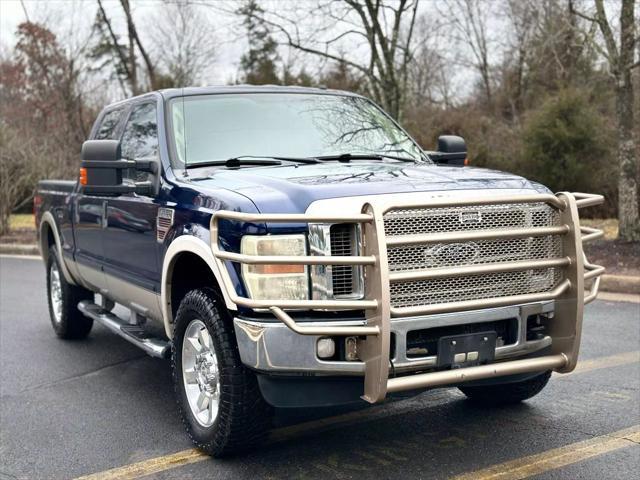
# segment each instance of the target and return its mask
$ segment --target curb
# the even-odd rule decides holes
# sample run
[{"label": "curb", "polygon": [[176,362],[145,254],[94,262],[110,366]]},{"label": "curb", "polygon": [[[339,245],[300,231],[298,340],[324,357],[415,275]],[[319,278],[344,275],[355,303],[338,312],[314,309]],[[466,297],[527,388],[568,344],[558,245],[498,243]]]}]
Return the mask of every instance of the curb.
[{"label": "curb", "polygon": [[634,276],[627,276],[619,275],[605,274],[601,276],[600,290],[610,292],[634,294],[640,293],[640,277]]},{"label": "curb", "polygon": [[0,254],[23,255],[33,255],[40,256],[40,252],[36,244],[0,244]]},{"label": "curb", "polygon": [[[640,293],[640,277],[636,276],[626,276],[620,275],[604,274],[601,278],[600,290],[602,291],[619,293],[632,294]],[[32,255],[41,256],[38,247],[34,244],[0,244],[0,254],[27,255]]]}]

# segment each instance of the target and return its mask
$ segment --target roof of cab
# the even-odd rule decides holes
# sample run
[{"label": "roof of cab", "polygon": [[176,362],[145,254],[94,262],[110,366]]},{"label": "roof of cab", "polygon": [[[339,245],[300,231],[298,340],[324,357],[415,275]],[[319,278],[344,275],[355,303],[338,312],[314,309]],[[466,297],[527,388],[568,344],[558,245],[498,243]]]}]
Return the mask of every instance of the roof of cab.
[{"label": "roof of cab", "polygon": [[159,90],[160,95],[168,99],[174,97],[213,94],[234,94],[257,93],[288,93],[342,95],[355,96],[360,96],[352,92],[323,88],[295,86],[261,85],[256,85],[243,84],[239,85],[226,85],[197,87],[175,88]]},{"label": "roof of cab", "polygon": [[103,112],[128,104],[133,101],[138,101],[147,98],[156,98],[159,96],[166,100],[178,97],[187,96],[223,94],[275,93],[317,94],[322,95],[337,95],[344,96],[361,97],[361,95],[351,92],[339,90],[315,87],[289,86],[267,85],[257,85],[242,84],[238,85],[227,85],[177,88],[163,89],[144,93],[139,95],[114,102],[105,106]]}]

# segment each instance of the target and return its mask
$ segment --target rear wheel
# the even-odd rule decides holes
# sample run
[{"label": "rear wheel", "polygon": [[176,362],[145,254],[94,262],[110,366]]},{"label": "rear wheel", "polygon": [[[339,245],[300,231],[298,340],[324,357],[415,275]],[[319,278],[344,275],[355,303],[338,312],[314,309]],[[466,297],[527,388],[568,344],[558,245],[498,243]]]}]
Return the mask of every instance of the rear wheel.
[{"label": "rear wheel", "polygon": [[531,398],[541,392],[548,382],[551,376],[551,371],[547,371],[539,375],[524,381],[511,383],[484,386],[458,387],[472,402],[482,405],[489,406],[498,406],[518,403]]},{"label": "rear wheel", "polygon": [[187,432],[196,446],[210,455],[218,457],[249,449],[259,443],[266,435],[271,424],[271,409],[262,398],[255,375],[242,364],[237,350],[232,322],[225,308],[211,289],[197,289],[189,292],[181,302],[175,320],[172,353],[172,371],[177,400]]},{"label": "rear wheel", "polygon": [[50,248],[47,264],[47,282],[48,302],[50,318],[54,331],[60,338],[69,339],[78,339],[85,338],[89,333],[93,324],[93,320],[86,317],[78,310],[77,306],[80,301],[93,299],[94,294],[86,289],[71,284],[66,281],[60,267],[57,250],[55,246]]}]

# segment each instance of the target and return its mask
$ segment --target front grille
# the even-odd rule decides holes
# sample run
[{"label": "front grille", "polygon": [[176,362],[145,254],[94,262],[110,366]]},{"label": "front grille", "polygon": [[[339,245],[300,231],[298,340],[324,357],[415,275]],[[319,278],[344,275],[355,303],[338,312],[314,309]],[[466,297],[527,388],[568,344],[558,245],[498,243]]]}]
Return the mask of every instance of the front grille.
[{"label": "front grille", "polygon": [[[383,217],[386,236],[396,236],[489,230],[509,228],[545,227],[560,225],[560,216],[555,209],[544,203],[496,205],[392,210]],[[389,247],[387,252],[390,271],[395,272],[520,261],[556,258],[562,257],[562,240],[557,234],[548,236],[427,244]],[[390,289],[392,306],[399,308],[545,292],[555,287],[562,278],[562,268],[546,268],[542,269],[447,277],[392,283]]]},{"label": "front grille", "polygon": [[427,245],[394,247],[388,248],[389,271],[397,271],[418,270],[442,267],[448,267],[489,263],[496,263],[527,260],[532,259],[559,258],[562,254],[562,244],[560,238],[556,236],[543,237],[521,238],[466,242],[472,249],[474,253],[466,257],[457,255],[453,249],[448,256],[446,249],[451,245],[459,245],[439,243]]},{"label": "front grille", "polygon": [[[332,256],[350,256],[354,254],[353,249],[353,226],[346,224],[337,224],[330,227],[331,253]],[[333,296],[337,297],[354,294],[354,267],[347,265],[333,265],[332,270]]]},{"label": "front grille", "polygon": [[391,303],[393,307],[407,307],[500,297],[543,292],[550,290],[561,280],[561,268],[549,268],[523,271],[505,272],[442,278],[396,283],[391,284]]},{"label": "front grille", "polygon": [[557,211],[545,203],[518,204],[488,205],[472,207],[467,206],[440,208],[396,209],[387,213],[384,218],[385,235],[390,236],[408,235],[425,233],[485,230],[518,227],[537,227],[555,225],[559,223],[559,215]]}]

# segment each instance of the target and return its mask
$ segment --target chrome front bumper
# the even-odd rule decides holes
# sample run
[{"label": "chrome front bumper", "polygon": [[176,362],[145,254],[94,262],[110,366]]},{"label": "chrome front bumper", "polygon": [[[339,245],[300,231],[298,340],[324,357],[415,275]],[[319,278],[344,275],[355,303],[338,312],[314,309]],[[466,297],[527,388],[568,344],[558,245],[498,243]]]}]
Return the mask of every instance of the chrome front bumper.
[{"label": "chrome front bumper", "polygon": [[[234,323],[239,352],[243,364],[258,371],[272,374],[365,375],[365,363],[360,361],[329,361],[320,359],[316,353],[316,345],[321,335],[299,335],[280,322],[264,322],[240,318],[235,318]],[[399,373],[430,369],[436,366],[437,358],[433,356],[411,358],[407,357],[406,338],[409,331],[448,326],[474,324],[510,319],[516,319],[519,328],[516,343],[497,347],[495,351],[495,359],[499,361],[520,357],[551,346],[552,338],[548,336],[538,340],[526,341],[526,320],[530,315],[547,314],[554,311],[554,302],[545,302],[464,312],[392,319],[390,331],[395,339],[395,349],[392,361],[395,372]],[[366,320],[356,321],[304,322],[305,325],[316,327],[349,327],[366,325]]]},{"label": "chrome front bumper", "polygon": [[[222,274],[222,286],[234,304],[251,309],[268,309],[281,324],[255,324],[239,320],[235,322],[244,363],[255,368],[268,366],[274,370],[298,364],[312,372],[320,364],[335,373],[364,374],[364,400],[373,403],[381,401],[390,392],[524,373],[551,370],[566,374],[575,368],[579,351],[584,304],[595,299],[604,268],[589,263],[583,253],[583,243],[601,236],[603,232],[580,226],[578,209],[602,203],[601,195],[562,192],[556,195],[545,194],[492,196],[477,198],[442,198],[404,202],[393,196],[370,201],[363,201],[359,213],[347,215],[273,214],[254,214],[226,211],[215,212],[211,220],[211,247],[218,269]],[[397,366],[390,363],[391,334],[416,329],[418,325],[434,326],[433,322],[454,318],[457,325],[463,319],[505,308],[516,308],[521,319],[523,305],[552,303],[555,316],[549,327],[550,355],[520,360],[509,359],[525,353],[528,344],[521,342],[511,352],[499,351],[495,363],[443,371],[394,376],[390,368],[427,370],[434,360],[426,357],[421,365],[405,356],[397,359]],[[361,225],[364,249],[359,256],[270,256],[248,255],[221,249],[218,233],[219,220],[247,223],[355,223]],[[335,300],[251,299],[238,294],[228,272],[227,262],[244,264],[357,265],[364,269],[365,291],[363,300]],[[388,271],[387,246],[454,243],[503,238],[528,238],[548,235],[561,235],[563,248],[562,257],[420,270],[399,274]],[[393,236],[385,235],[384,214],[398,208],[445,208],[454,206],[476,208],[486,205],[541,203],[552,206],[559,213],[560,225],[547,227],[509,228]],[[509,271],[522,271],[553,266],[564,268],[564,278],[553,289],[541,292],[402,307],[391,306],[389,285],[414,280],[488,274]],[[312,358],[318,336],[354,336],[358,338],[357,349],[361,363],[325,362]],[[297,322],[286,310],[365,311],[365,321],[356,324]]]}]

